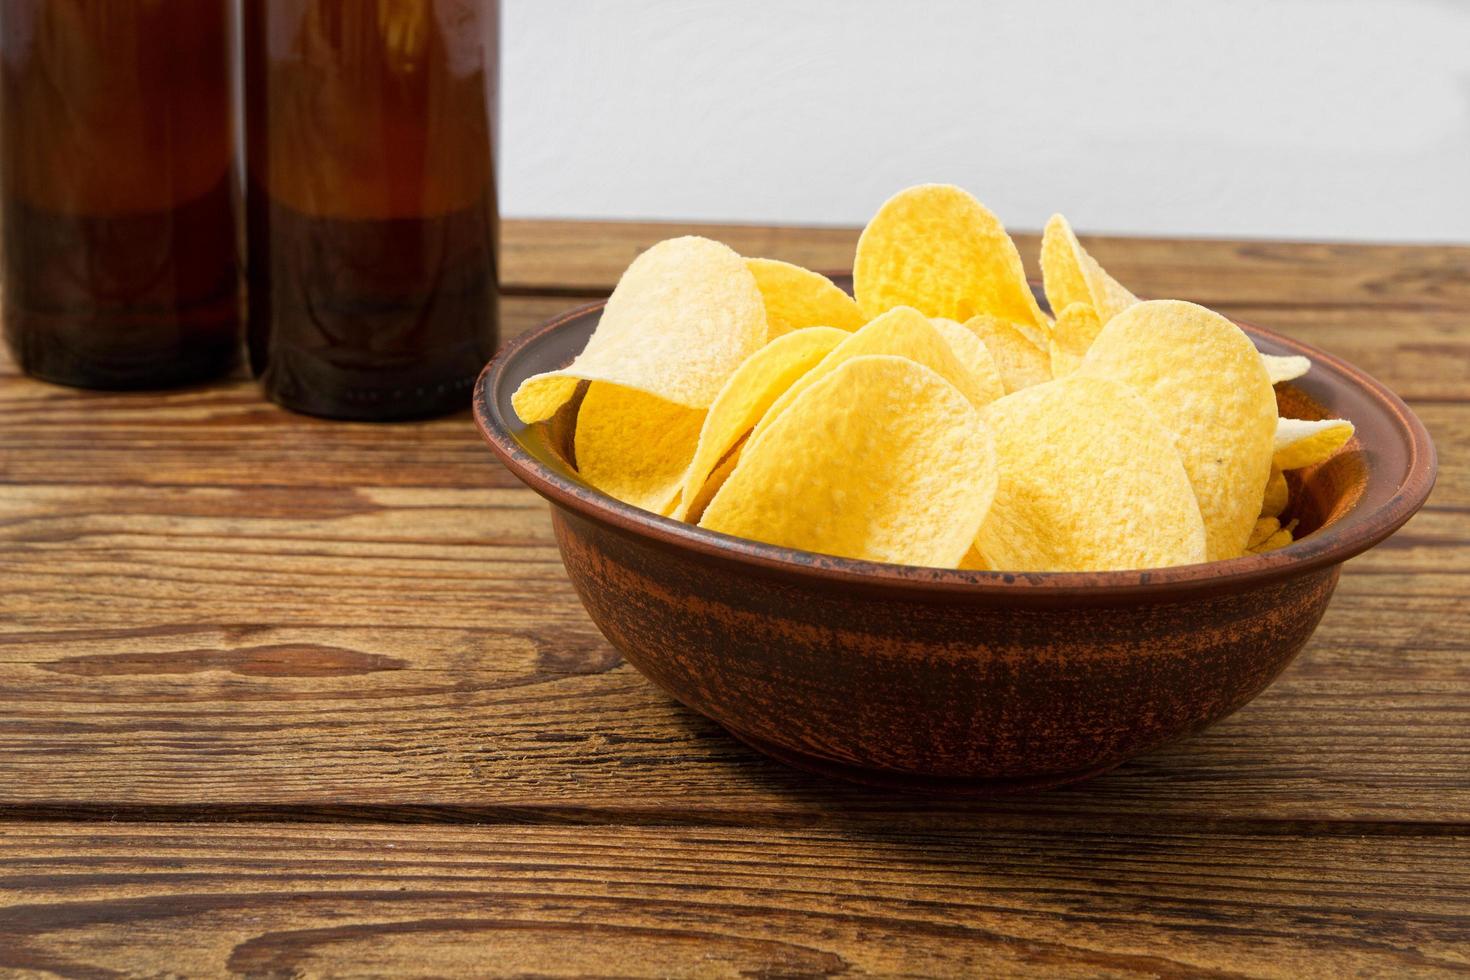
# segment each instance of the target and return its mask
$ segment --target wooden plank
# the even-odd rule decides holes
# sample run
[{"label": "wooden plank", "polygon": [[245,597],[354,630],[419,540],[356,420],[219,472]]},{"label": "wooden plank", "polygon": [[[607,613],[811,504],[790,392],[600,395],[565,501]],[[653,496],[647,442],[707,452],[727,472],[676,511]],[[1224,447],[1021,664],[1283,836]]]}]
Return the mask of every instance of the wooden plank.
[{"label": "wooden plank", "polygon": [[1365,370],[1411,404],[1427,401],[1464,401],[1470,398],[1470,310],[1297,307],[1274,307],[1229,302],[1216,304],[1222,314],[1269,329],[1320,348]]},{"label": "wooden plank", "polygon": [[[1361,366],[1407,400],[1465,400],[1470,389],[1470,344],[1461,339],[1470,331],[1470,311],[1426,308],[1409,310],[1368,307],[1287,307],[1228,301],[1214,304],[1224,314],[1300,339]],[[9,354],[0,350],[0,379],[15,379],[0,386],[0,410],[6,411],[7,429],[33,426],[74,410],[87,411],[94,420],[116,415],[125,417],[158,411],[209,412],[218,420],[258,426],[296,418],[267,404],[240,371],[232,381],[167,392],[139,393],[80,392],[21,378]],[[509,339],[588,300],[582,297],[508,296],[502,299],[503,339]]]},{"label": "wooden plank", "polygon": [[[366,487],[421,486],[506,487],[515,485],[480,443],[466,412],[422,423],[389,426],[333,422],[296,415],[263,401],[254,385],[243,379],[165,393],[84,392],[13,376],[0,382],[0,483],[114,483]],[[1454,451],[1470,445],[1470,415],[1452,402],[1470,400],[1470,341],[1462,341],[1470,314],[1442,312],[1275,310],[1240,305],[1231,312],[1341,353],[1411,399],[1440,447],[1442,474],[1436,503],[1470,507],[1470,453]],[[506,299],[507,323],[519,331],[568,307],[567,298],[520,298]]]},{"label": "wooden plank", "polygon": [[0,824],[0,972],[78,975],[410,975],[827,976],[831,975],[1342,976],[1442,976],[1470,970],[1470,838],[1368,838],[1238,834],[1000,831],[979,835],[939,830],[915,834],[724,829],[515,827],[84,825]]},{"label": "wooden plank", "polygon": [[[1190,299],[1271,326],[1356,322],[1369,329],[1378,326],[1391,344],[1400,330],[1427,324],[1431,335],[1405,338],[1405,345],[1432,344],[1465,323],[1470,307],[1470,247],[1253,242],[1084,236],[1090,249],[1118,278],[1141,295]],[[727,242],[744,254],[777,257],[834,273],[850,269],[857,229],[631,222],[508,221],[503,223],[504,283],[509,295],[503,305],[503,336],[510,337],[583,298],[605,295],[638,252],[662,238],[689,233],[705,234]],[[1037,276],[1035,234],[1016,237],[1030,275]],[[14,363],[0,357],[0,377],[15,375]]]},{"label": "wooden plank", "polygon": [[[558,295],[539,296],[507,296],[500,303],[501,333],[503,339],[515,336],[570,307],[587,301]],[[169,404],[175,399],[215,388],[216,383],[180,391],[112,393],[106,392],[82,392],[81,395],[94,399],[99,406],[113,404],[138,405],[162,399],[164,404]],[[42,389],[30,391],[26,397],[44,403],[49,392],[50,398],[63,398],[72,393],[71,389],[46,384]],[[7,349],[0,344],[0,378],[17,378],[21,376]],[[242,363],[234,373],[234,378],[245,379],[247,373]],[[258,403],[262,400],[257,396],[251,400]]]},{"label": "wooden plank", "polygon": [[507,489],[119,487],[103,486],[10,487],[0,519],[9,561],[0,617],[0,805],[211,808],[426,807],[453,814],[556,810],[578,820],[631,811],[720,822],[760,813],[779,823],[832,811],[867,819],[988,822],[998,813],[1101,814],[1240,820],[1262,818],[1470,822],[1470,663],[1463,658],[1470,548],[1459,511],[1426,511],[1393,546],[1354,561],[1312,645],[1280,681],[1247,709],[1201,736],[1150,755],[1089,786],[1014,803],[935,805],[817,783],[760,759],[658,692],[622,662],[585,617],[560,567],[543,508],[528,491]]},{"label": "wooden plank", "polygon": [[[110,408],[93,407],[89,395],[55,403],[42,414],[22,405],[18,393],[40,382],[0,382],[0,467],[0,502],[21,500],[19,485],[78,484],[256,487],[333,487],[350,494],[375,488],[419,486],[467,488],[519,486],[483,444],[467,411],[428,422],[387,426],[304,419],[258,401],[256,391],[245,382],[161,397],[157,404],[100,397]],[[1425,423],[1439,451],[1440,476],[1430,505],[1470,507],[1470,402],[1416,402],[1411,406]]]},{"label": "wooden plank", "polygon": [[[1140,295],[1190,299],[1210,305],[1233,303],[1289,308],[1298,306],[1435,308],[1465,310],[1470,307],[1470,246],[1376,245],[1096,236],[1081,229],[1083,243],[1113,275]],[[824,271],[850,270],[858,232],[857,228],[811,228],[695,223],[520,221],[504,222],[504,277],[511,290],[596,293],[608,290],[636,254],[661,238],[698,233],[722,241],[746,255],[779,258]],[[1015,239],[1030,274],[1037,277],[1038,236],[1019,232]]]}]

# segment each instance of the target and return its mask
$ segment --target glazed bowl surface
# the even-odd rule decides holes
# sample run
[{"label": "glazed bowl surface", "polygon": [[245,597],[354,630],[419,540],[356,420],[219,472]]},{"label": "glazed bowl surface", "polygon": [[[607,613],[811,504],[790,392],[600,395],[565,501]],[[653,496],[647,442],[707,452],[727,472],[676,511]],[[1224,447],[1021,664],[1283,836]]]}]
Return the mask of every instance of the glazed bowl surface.
[{"label": "glazed bowl surface", "polygon": [[987,794],[1035,789],[1084,779],[1224,718],[1264,690],[1304,646],[1327,608],[1344,561],[1392,535],[1423,504],[1434,482],[1436,453],[1423,424],[1391,391],[1339,358],[1259,328],[1241,324],[1264,353],[1308,355],[1314,363],[1308,376],[1277,388],[1283,416],[1348,418],[1358,430],[1344,451],[1320,466],[1288,474],[1300,539],[1278,551],[1207,564],[1125,572],[1016,574],[888,565],[797,551],[707,531],[623,504],[582,483],[568,459],[575,404],[544,425],[523,426],[511,408],[510,397],[525,377],[568,364],[596,328],[601,302],[573,310],[508,343],[478,378],[474,403],[475,422],[491,448],[513,474],[550,502],[555,533],[567,574],[595,624],[628,661],[667,693],[761,751],[801,768],[874,785],[943,792]]}]

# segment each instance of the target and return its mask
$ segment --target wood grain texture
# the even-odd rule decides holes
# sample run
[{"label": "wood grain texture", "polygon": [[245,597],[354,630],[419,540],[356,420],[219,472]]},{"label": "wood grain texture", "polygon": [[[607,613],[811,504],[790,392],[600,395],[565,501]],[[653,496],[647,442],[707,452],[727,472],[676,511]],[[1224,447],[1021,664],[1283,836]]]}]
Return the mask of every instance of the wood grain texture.
[{"label": "wood grain texture", "polygon": [[[1114,276],[1139,295],[1190,299],[1210,305],[1251,304],[1273,307],[1449,309],[1463,311],[1470,307],[1470,245],[1379,245],[1096,236],[1079,227],[1082,243]],[[850,270],[859,230],[850,228],[810,228],[698,223],[506,221],[505,282],[515,292],[600,293],[610,289],[632,258],[654,242],[676,235],[698,234],[724,241],[743,255],[782,259],[824,271]],[[1014,236],[1029,274],[1038,278],[1039,235],[1022,232]]]},{"label": "wood grain texture", "polygon": [[1171,833],[873,832],[650,828],[476,827],[11,824],[0,828],[0,969],[73,975],[408,975],[787,976],[1082,975],[1100,977],[1442,976],[1470,970],[1470,837],[1420,841],[1201,833],[1183,829]]},{"label": "wood grain texture", "polygon": [[[404,427],[334,422],[295,415],[263,401],[252,384],[244,379],[164,393],[84,392],[15,377],[12,362],[0,352],[0,483],[28,484],[113,482],[245,486],[485,486],[520,486],[494,463],[475,435],[467,412]],[[1470,310],[1409,312],[1274,310],[1240,304],[1231,313],[1319,345],[1361,365],[1412,402],[1441,448],[1442,483],[1430,503],[1470,505],[1470,499],[1446,500],[1446,484],[1470,489],[1467,454],[1452,451],[1470,443],[1470,414],[1462,407],[1470,397]],[[508,330],[519,332],[577,301],[509,296],[504,303]]]},{"label": "wood grain texture", "polygon": [[[1470,761],[1470,248],[1087,239],[1095,254],[1138,293],[1195,299],[1342,354],[1412,400],[1440,447],[1441,480],[1427,507],[1397,537],[1347,565],[1337,596],[1309,647],[1266,694],[1217,727],[1070,790],[987,803],[926,800],[823,784],[762,759],[656,691],[622,661],[588,622],[561,570],[544,504],[495,465],[466,415],[385,427],[304,419],[265,403],[245,379],[160,394],[84,393],[26,380],[0,355],[0,972],[122,973],[543,972],[656,974],[989,973],[1160,975],[1446,974],[1469,968]],[[606,289],[638,249],[685,226],[507,222],[507,336]],[[699,227],[742,250],[836,270],[850,263],[853,230]]]}]

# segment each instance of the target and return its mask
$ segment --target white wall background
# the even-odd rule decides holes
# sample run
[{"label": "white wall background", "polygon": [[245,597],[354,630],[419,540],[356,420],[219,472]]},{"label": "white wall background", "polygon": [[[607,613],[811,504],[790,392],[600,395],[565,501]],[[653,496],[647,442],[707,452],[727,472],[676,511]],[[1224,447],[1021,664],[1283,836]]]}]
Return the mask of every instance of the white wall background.
[{"label": "white wall background", "polygon": [[1081,230],[1186,235],[1445,241],[1470,241],[1470,0],[555,0],[504,0],[502,207],[508,216],[689,219],[860,224],[889,194],[910,183],[947,180],[967,187],[1014,227],[1035,229],[1059,209]]}]

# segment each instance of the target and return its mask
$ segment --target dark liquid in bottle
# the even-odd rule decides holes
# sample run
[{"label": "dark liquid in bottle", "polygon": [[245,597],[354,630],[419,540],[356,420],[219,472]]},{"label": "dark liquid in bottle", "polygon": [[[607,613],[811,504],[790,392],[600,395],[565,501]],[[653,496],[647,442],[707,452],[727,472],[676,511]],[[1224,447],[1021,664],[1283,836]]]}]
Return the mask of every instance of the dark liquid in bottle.
[{"label": "dark liquid in bottle", "polygon": [[496,200],[493,173],[497,4],[480,0],[262,0],[246,7],[250,359],[270,398],[295,410],[342,419],[395,419],[444,413],[469,405],[471,385],[496,346]]},{"label": "dark liquid in bottle", "polygon": [[4,172],[0,206],[4,335],[23,371],[46,379],[85,387],[122,388],[166,386],[220,375],[235,363],[239,346],[239,285],[229,77],[231,31],[228,0],[6,0],[0,9],[0,170]]},{"label": "dark liquid in bottle", "polygon": [[329,218],[298,212],[252,186],[249,192],[252,249],[249,257],[251,298],[250,346],[253,371],[262,377],[272,398],[294,409],[322,416],[367,419],[439,414],[466,406],[475,377],[494,351],[496,284],[490,256],[494,233],[493,200],[442,215],[420,218]]}]

